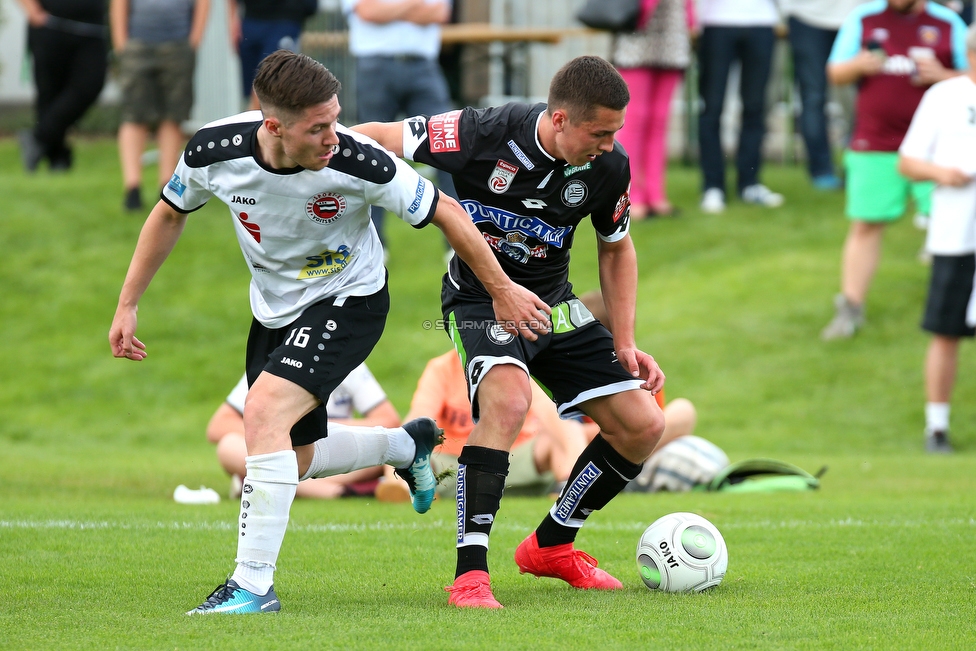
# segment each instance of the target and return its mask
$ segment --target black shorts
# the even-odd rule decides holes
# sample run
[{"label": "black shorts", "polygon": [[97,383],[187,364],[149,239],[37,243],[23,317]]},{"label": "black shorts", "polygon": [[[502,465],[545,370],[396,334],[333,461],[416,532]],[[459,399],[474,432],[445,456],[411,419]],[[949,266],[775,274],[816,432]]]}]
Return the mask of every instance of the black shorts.
[{"label": "black shorts", "polygon": [[318,397],[322,404],[303,418],[291,430],[292,445],[306,445],[326,436],[328,415],[325,409],[329,396],[351,371],[365,361],[382,334],[390,305],[388,289],[385,284],[380,291],[368,297],[348,297],[338,306],[330,298],[310,306],[293,322],[284,328],[270,329],[253,319],[247,345],[247,367],[248,385],[252,384],[263,371],[295,383]]},{"label": "black shorts", "polygon": [[550,392],[561,416],[565,417],[583,414],[577,405],[588,400],[639,388],[643,381],[632,377],[617,361],[611,333],[575,297],[552,307],[552,331],[533,342],[506,332],[496,321],[491,304],[478,302],[455,302],[448,305],[445,312],[446,327],[464,366],[474,421],[478,419],[477,389],[480,381],[494,365],[514,364],[522,368]]},{"label": "black shorts", "polygon": [[956,256],[934,255],[932,264],[930,284],[921,328],[934,334],[951,337],[974,337],[976,330],[966,324],[966,313],[973,289],[974,273],[976,269],[976,255],[972,253]]}]

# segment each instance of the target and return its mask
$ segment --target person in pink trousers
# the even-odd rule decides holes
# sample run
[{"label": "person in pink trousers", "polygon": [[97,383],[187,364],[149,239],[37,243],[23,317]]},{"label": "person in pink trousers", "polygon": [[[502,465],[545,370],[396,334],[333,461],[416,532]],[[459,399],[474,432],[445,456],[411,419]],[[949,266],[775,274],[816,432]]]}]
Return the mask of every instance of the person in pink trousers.
[{"label": "person in pink trousers", "polygon": [[625,124],[616,137],[629,154],[632,172],[631,201],[631,219],[638,220],[654,216],[676,214],[676,209],[668,200],[665,188],[665,175],[667,160],[667,138],[671,99],[691,61],[690,37],[697,29],[694,0],[642,0],[641,14],[636,32],[615,35],[610,59],[627,83],[631,96]]}]

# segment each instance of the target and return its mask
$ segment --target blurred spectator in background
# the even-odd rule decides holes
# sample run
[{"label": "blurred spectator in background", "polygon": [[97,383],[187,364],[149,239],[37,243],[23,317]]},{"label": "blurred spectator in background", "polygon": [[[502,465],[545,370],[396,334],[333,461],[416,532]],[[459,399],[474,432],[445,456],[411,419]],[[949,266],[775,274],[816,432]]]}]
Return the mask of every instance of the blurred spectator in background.
[{"label": "blurred spectator in background", "polygon": [[862,4],[867,0],[781,0],[780,9],[788,21],[788,33],[792,52],[794,79],[799,88],[801,107],[799,125],[806,149],[807,165],[813,186],[820,190],[836,190],[842,188],[842,181],[835,172],[825,110],[828,96],[826,64],[840,25],[856,5]]},{"label": "blurred spectator in background", "polygon": [[696,26],[693,0],[642,0],[638,31],[633,33],[615,34],[610,58],[628,85],[631,95],[626,121],[616,138],[627,150],[631,163],[631,219],[637,220],[660,215],[673,215],[678,212],[668,200],[665,187],[668,129],[672,96],[690,62],[690,37]]},{"label": "blurred spectator in background", "polygon": [[[351,425],[394,428],[400,425],[399,415],[381,387],[365,364],[361,364],[350,373],[329,396],[327,407],[329,422]],[[245,374],[210,419],[206,432],[208,441],[217,445],[217,456],[221,465],[231,477],[229,496],[233,499],[240,497],[245,469],[246,445],[244,437],[243,414],[248,387]],[[333,476],[308,479],[298,483],[296,497],[330,499],[346,495],[371,494],[376,481],[383,473],[382,465]]]},{"label": "blurred spectator in background", "polygon": [[770,73],[775,39],[774,28],[779,19],[774,0],[700,0],[699,15],[702,28],[698,54],[699,72],[699,91],[702,103],[699,119],[699,141],[704,190],[701,205],[703,212],[718,213],[724,211],[726,203],[725,172],[726,163],[721,140],[721,121],[729,73],[734,61],[740,62],[740,77],[739,92],[742,104],[741,125],[736,153],[737,191],[743,202],[769,207],[781,206],[785,198],[759,182],[766,113],[765,109],[766,89]]},{"label": "blurred spectator in background", "polygon": [[[505,489],[510,493],[512,489],[539,494],[558,493],[566,482],[576,460],[598,428],[588,436],[579,420],[561,420],[553,401],[533,379],[531,405],[522,428],[513,444],[510,454],[511,466],[505,481]],[[413,395],[408,418],[432,417],[445,434],[443,443],[435,448],[431,461],[435,473],[456,472],[460,455],[474,426],[465,375],[458,353],[452,350],[428,361]],[[411,500],[406,484],[394,476],[391,466],[376,492],[377,499],[390,502],[405,502]],[[447,480],[438,485],[438,494],[443,496],[455,494],[455,481]]]},{"label": "blurred spectator in background", "polygon": [[931,453],[948,453],[953,451],[949,438],[950,403],[957,373],[959,343],[962,338],[972,338],[976,332],[976,304],[971,308],[976,260],[976,112],[976,30],[970,28],[967,39],[968,74],[935,84],[923,96],[899,150],[899,169],[908,179],[935,181],[926,248],[933,256],[931,275],[922,328],[933,335],[925,359],[925,447]]},{"label": "blurred spectator in background", "polygon": [[849,148],[845,155],[847,200],[846,213],[851,222],[842,253],[841,292],[835,298],[836,315],[820,334],[824,340],[852,337],[864,323],[864,303],[880,258],[884,226],[904,215],[909,194],[914,194],[918,210],[928,216],[931,184],[914,184],[898,172],[897,152],[923,94],[930,85],[956,75],[968,67],[965,44],[966,26],[955,12],[939,4],[922,0],[874,0],[854,9],[841,26],[829,58],[827,76],[834,85],[858,83],[854,125]]},{"label": "blurred spectator in background", "polygon": [[162,188],[170,179],[184,147],[184,135],[180,125],[189,118],[193,103],[193,80],[197,50],[202,40],[209,12],[210,0],[111,0],[110,17],[113,48],[119,63],[118,80],[122,94],[120,126],[118,132],[118,144],[124,187],[123,206],[128,211],[141,210],[143,206],[140,189],[142,177],[142,156],[151,130],[155,128],[159,153],[157,188]]},{"label": "blurred spectator in background", "polygon": [[27,15],[28,25],[27,44],[33,60],[33,75],[36,92],[34,128],[18,133],[23,165],[28,172],[34,172],[42,160],[48,160],[50,171],[66,171],[72,166],[72,151],[66,142],[66,133],[97,100],[105,81],[108,56],[105,0],[17,0]]},{"label": "blurred spectator in background", "polygon": [[[451,0],[342,0],[343,10],[347,17],[349,28],[349,48],[356,61],[357,122],[394,122],[397,118],[424,114],[437,115],[450,111],[451,103],[448,85],[438,60],[441,44],[440,25],[450,20],[452,8]],[[372,206],[371,218],[382,242],[386,243],[383,221],[385,211],[380,206]],[[437,172],[437,187],[456,199],[452,176],[445,172]]]},{"label": "blurred spectator in background", "polygon": [[238,50],[242,76],[242,92],[244,100],[252,110],[258,108],[258,100],[251,90],[258,65],[266,56],[279,49],[298,52],[300,36],[306,19],[314,15],[318,9],[317,0],[228,0],[228,10],[231,44]]}]

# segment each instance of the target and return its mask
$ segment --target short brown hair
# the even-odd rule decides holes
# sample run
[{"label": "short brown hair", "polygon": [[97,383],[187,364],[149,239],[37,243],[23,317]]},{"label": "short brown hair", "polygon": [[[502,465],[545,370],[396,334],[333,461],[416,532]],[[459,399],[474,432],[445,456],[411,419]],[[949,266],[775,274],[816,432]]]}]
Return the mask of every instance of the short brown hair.
[{"label": "short brown hair", "polygon": [[308,108],[328,101],[339,92],[341,85],[337,79],[324,65],[305,55],[285,50],[278,50],[265,58],[259,65],[253,84],[254,91],[264,111],[284,120],[288,120],[297,116]]},{"label": "short brown hair", "polygon": [[563,108],[574,122],[585,121],[590,118],[599,106],[618,111],[625,109],[630,100],[630,94],[626,83],[614,66],[602,58],[594,56],[580,56],[566,63],[554,76],[550,84],[548,99],[548,112]]}]

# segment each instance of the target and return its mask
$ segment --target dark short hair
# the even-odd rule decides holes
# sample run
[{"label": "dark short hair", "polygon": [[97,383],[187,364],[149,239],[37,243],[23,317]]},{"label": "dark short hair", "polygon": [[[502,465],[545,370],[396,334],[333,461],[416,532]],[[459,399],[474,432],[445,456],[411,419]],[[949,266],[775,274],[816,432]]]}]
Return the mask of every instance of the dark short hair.
[{"label": "dark short hair", "polygon": [[324,65],[305,55],[285,50],[279,50],[267,56],[259,65],[253,83],[254,91],[264,111],[284,120],[295,118],[307,108],[326,102],[338,94],[341,84],[337,79]]},{"label": "dark short hair", "polygon": [[570,119],[576,122],[589,120],[598,107],[602,107],[617,111],[625,109],[630,100],[630,94],[626,83],[614,66],[602,58],[594,56],[580,56],[566,63],[553,77],[550,84],[548,99],[548,112],[561,109],[566,111]]}]

